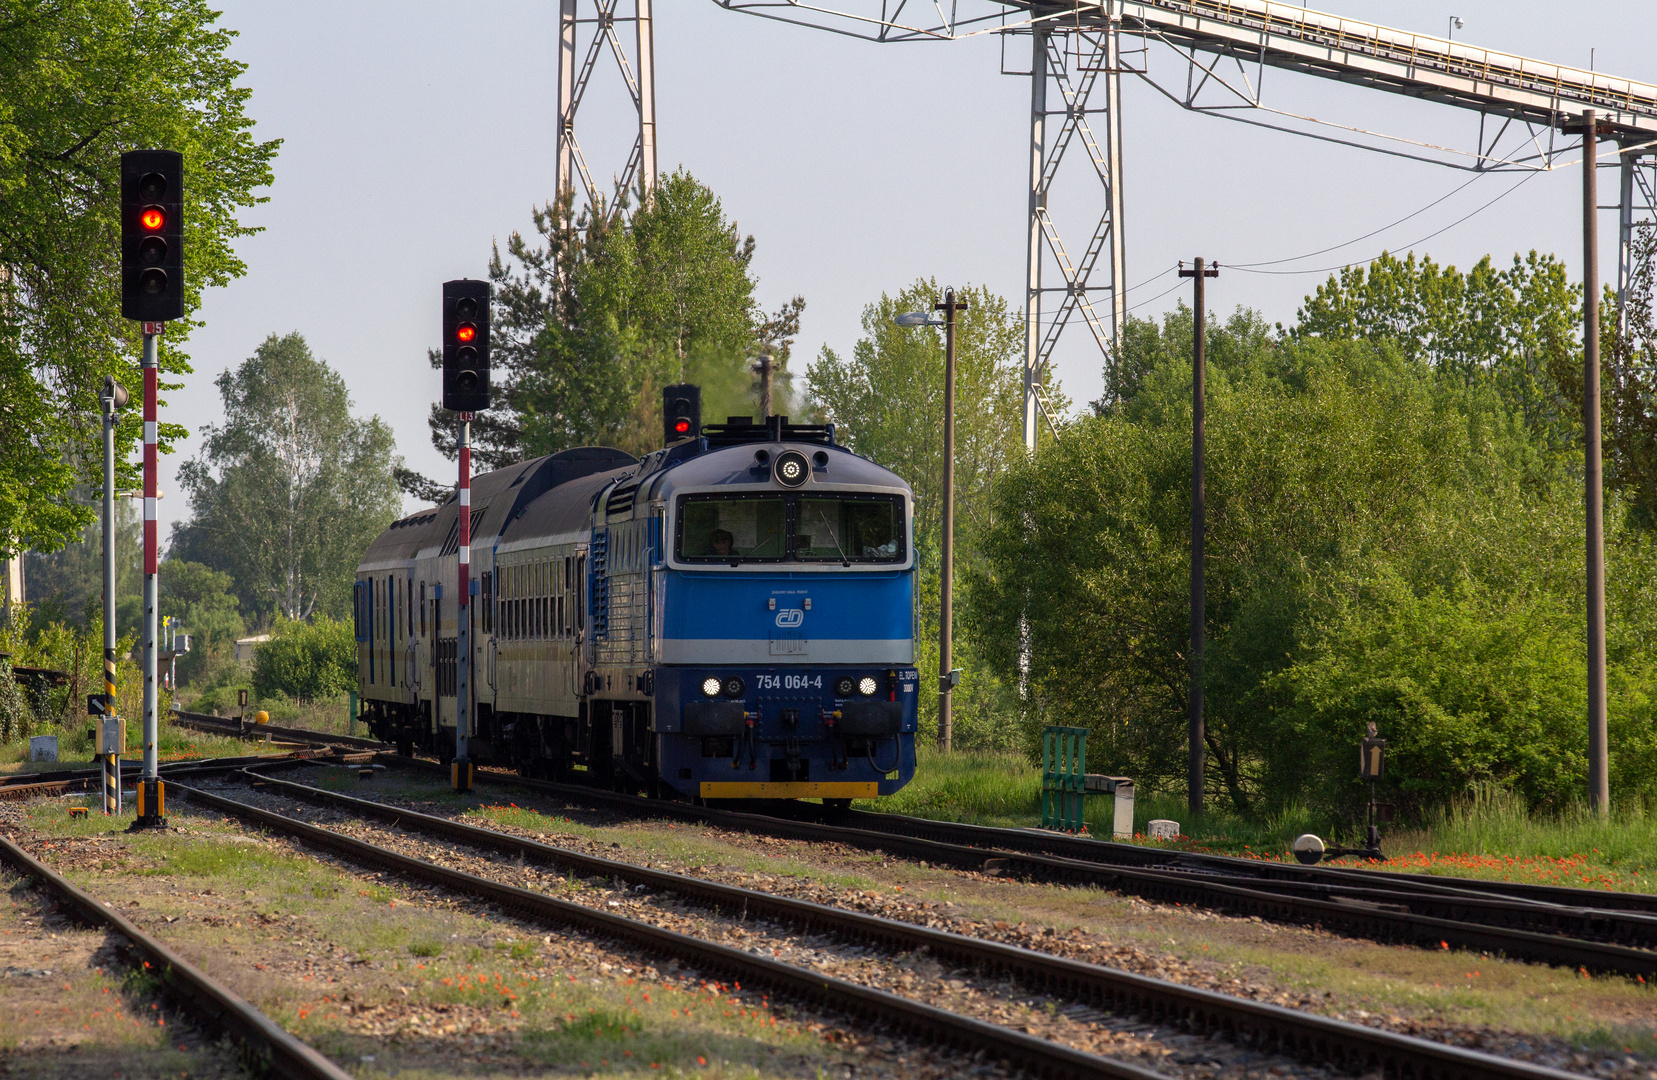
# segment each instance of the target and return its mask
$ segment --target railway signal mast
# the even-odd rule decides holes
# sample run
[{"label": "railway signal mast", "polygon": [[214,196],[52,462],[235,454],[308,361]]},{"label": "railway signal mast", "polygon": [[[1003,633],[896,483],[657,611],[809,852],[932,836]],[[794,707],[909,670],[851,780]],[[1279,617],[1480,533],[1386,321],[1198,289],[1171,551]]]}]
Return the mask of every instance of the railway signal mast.
[{"label": "railway signal mast", "polygon": [[157,450],[158,340],[167,321],[184,317],[184,282],[182,270],[182,154],[167,150],[139,150],[121,155],[121,296],[123,317],[142,322],[143,424],[144,457],[143,498],[144,587],[143,610],[143,771],[138,787],[136,829],[166,827],[163,785],[158,776],[158,469]]},{"label": "railway signal mast", "polygon": [[442,392],[444,408],[459,415],[457,521],[458,562],[456,613],[456,752],[452,767],[452,783],[456,792],[471,791],[474,772],[467,745],[475,719],[471,691],[472,677],[470,549],[471,541],[470,472],[471,463],[470,424],[476,413],[490,407],[489,335],[491,286],[485,281],[465,279],[444,282],[442,295],[443,365]]}]

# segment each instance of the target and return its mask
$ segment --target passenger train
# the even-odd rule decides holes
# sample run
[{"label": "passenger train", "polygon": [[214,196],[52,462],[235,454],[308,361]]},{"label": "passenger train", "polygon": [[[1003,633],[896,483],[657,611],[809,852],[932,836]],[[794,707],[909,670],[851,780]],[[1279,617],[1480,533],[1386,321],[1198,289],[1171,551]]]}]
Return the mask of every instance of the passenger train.
[{"label": "passenger train", "polygon": [[[791,424],[782,416],[704,426],[695,418],[668,423],[668,444],[640,460],[619,450],[595,447],[569,450],[478,475],[470,488],[474,727],[466,744],[473,763],[513,767],[521,774],[694,800],[820,798],[834,805],[898,791],[914,775],[918,673],[913,665],[916,591],[911,490],[898,476],[836,443],[833,425]],[[456,749],[458,499],[395,521],[370,546],[357,569],[354,601],[361,719],[406,756],[418,750],[451,761]],[[696,387],[667,389],[669,406],[697,400]]]}]

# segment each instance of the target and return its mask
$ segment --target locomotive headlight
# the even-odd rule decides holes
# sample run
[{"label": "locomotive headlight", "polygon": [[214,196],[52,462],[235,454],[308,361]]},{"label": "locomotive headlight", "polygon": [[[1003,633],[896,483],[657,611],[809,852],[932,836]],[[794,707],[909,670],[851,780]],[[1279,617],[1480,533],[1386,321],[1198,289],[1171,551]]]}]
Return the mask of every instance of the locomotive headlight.
[{"label": "locomotive headlight", "polygon": [[785,487],[799,487],[806,482],[810,474],[810,465],[804,455],[797,451],[789,450],[777,455],[773,467],[773,472],[777,481]]},{"label": "locomotive headlight", "polygon": [[877,692],[878,686],[877,680],[871,676],[865,676],[858,682],[858,690],[864,696],[872,696]]},{"label": "locomotive headlight", "polygon": [[702,681],[701,687],[702,691],[706,697],[717,697],[722,688],[721,680],[716,677],[711,676]]},{"label": "locomotive headlight", "polygon": [[856,688],[856,683],[850,676],[844,676],[836,681],[834,689],[836,696],[844,698],[851,696]]},{"label": "locomotive headlight", "polygon": [[746,688],[744,680],[738,676],[731,676],[724,681],[723,690],[727,697],[736,698],[742,696]]}]

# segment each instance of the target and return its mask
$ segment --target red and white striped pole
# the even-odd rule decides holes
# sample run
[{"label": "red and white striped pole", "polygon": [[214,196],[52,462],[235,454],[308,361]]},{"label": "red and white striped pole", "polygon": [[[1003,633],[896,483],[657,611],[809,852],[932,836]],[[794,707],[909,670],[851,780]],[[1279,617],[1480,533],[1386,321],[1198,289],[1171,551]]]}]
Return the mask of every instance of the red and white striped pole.
[{"label": "red and white striped pole", "polygon": [[162,787],[158,777],[158,623],[158,449],[157,445],[158,381],[158,340],[165,323],[147,322],[143,324],[143,510],[144,575],[143,648],[143,769],[139,784],[136,825],[140,827],[165,827]]},{"label": "red and white striped pole", "polygon": [[471,526],[470,470],[471,466],[470,423],[474,414],[463,411],[460,416],[458,502],[458,573],[456,683],[457,698],[456,753],[452,768],[453,787],[458,792],[468,792],[472,786],[472,769],[468,745],[473,715],[471,696],[471,645],[470,566]]}]

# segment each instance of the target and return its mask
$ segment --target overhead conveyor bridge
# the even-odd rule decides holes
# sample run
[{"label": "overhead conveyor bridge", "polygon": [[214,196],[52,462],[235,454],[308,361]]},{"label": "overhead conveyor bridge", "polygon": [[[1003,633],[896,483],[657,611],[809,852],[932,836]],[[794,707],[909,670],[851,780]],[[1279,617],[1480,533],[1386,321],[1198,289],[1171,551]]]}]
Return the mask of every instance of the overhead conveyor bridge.
[{"label": "overhead conveyor bridge", "polygon": [[[1633,271],[1635,228],[1657,223],[1657,85],[1267,0],[713,0],[727,9],[880,42],[915,42],[1001,35],[1004,72],[1030,78],[1030,99],[1024,439],[1034,449],[1046,368],[1060,335],[1073,316],[1087,326],[1107,359],[1127,312],[1119,80],[1131,74],[1187,110],[1368,150],[1476,172],[1537,172],[1576,163],[1582,144],[1564,130],[1592,109],[1601,138],[1614,143],[1595,164],[1619,170],[1618,297],[1626,302]],[[1274,108],[1263,93],[1266,68],[1291,71],[1452,107],[1476,118],[1461,146]],[[1067,250],[1053,214],[1052,187],[1070,145],[1078,143],[1091,163],[1104,198],[1083,212],[1097,224],[1077,257]],[[1032,46],[1027,66],[1007,44],[1012,36],[1029,36]],[[1153,45],[1178,57],[1174,69],[1152,64]],[[1418,113],[1401,112],[1398,124],[1419,123]]]},{"label": "overhead conveyor bridge", "polygon": [[1002,5],[1021,8],[1034,26],[1046,21],[1056,30],[1062,25],[1102,28],[1115,19],[1123,31],[1152,34],[1171,44],[1455,106],[1553,126],[1592,107],[1625,141],[1657,138],[1657,85],[1528,58],[1425,34],[1404,31],[1269,0],[1132,0],[1118,4],[1114,16],[1110,4],[1065,5],[1062,11],[1037,3]]}]

